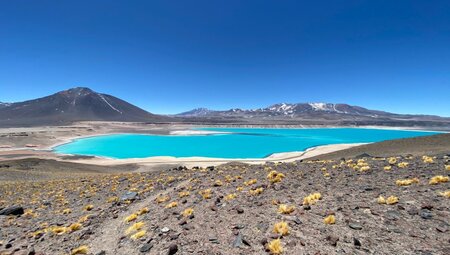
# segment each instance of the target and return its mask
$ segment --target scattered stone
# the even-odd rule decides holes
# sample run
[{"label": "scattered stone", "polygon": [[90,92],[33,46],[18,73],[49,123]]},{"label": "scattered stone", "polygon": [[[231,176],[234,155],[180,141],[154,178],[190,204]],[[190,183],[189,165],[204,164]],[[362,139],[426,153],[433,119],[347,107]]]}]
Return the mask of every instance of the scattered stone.
[{"label": "scattered stone", "polygon": [[352,229],[356,230],[360,230],[362,229],[362,225],[360,223],[356,222],[353,222],[353,221],[349,223],[349,227]]},{"label": "scattered stone", "polygon": [[326,240],[333,246],[337,246],[337,242],[339,241],[339,237],[334,235],[330,235],[326,237]]},{"label": "scattered stone", "polygon": [[137,199],[138,197],[138,193],[136,192],[131,192],[129,191],[125,193],[120,199],[122,202],[127,201],[133,201]]},{"label": "scattered stone", "polygon": [[432,217],[432,212],[430,210],[426,209],[422,209],[421,211],[420,209],[419,215],[421,218],[426,219],[431,219]]},{"label": "scattered stone", "polygon": [[170,231],[171,230],[167,227],[163,227],[161,230],[162,233],[166,233]]},{"label": "scattered stone", "polygon": [[139,250],[141,253],[145,253],[150,251],[153,247],[153,244],[146,243],[148,244],[144,244]]},{"label": "scattered stone", "polygon": [[171,255],[176,254],[178,251],[178,245],[176,244],[171,244],[168,249],[168,253],[166,254]]},{"label": "scattered stone", "polygon": [[23,207],[19,206],[13,206],[5,208],[1,210],[0,211],[0,215],[20,215],[24,214],[24,210]]},{"label": "scattered stone", "polygon": [[440,233],[444,233],[448,231],[448,226],[443,224],[441,224],[436,227],[437,231],[442,232]]}]

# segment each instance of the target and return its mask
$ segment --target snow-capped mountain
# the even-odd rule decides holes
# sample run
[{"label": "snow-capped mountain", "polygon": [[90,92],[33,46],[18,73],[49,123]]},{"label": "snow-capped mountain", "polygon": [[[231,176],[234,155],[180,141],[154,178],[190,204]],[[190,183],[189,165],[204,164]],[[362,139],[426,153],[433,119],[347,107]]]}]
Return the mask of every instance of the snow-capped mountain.
[{"label": "snow-capped mountain", "polygon": [[437,116],[420,115],[397,114],[381,111],[368,109],[358,106],[354,106],[346,104],[322,103],[313,102],[315,103],[281,103],[272,105],[264,108],[250,109],[241,109],[237,108],[228,110],[216,111],[202,108],[198,113],[194,110],[189,112],[189,116],[184,114],[175,115],[186,119],[193,118],[210,122],[221,123],[245,123],[268,124],[286,124],[323,125],[376,125],[399,126],[425,126],[448,127],[450,124],[450,118],[446,118]]},{"label": "snow-capped mountain", "polygon": [[224,116],[242,115],[255,116],[263,115],[272,116],[288,116],[293,117],[308,114],[313,115],[326,113],[331,114],[354,115],[376,117],[382,115],[390,114],[390,113],[366,109],[358,106],[353,106],[346,104],[320,103],[299,103],[295,104],[283,103],[275,104],[265,108],[262,108],[245,110],[237,108],[224,111],[216,111],[203,108],[194,109],[194,110],[178,114],[178,116],[193,116],[197,117],[206,116],[213,116],[217,115]]}]

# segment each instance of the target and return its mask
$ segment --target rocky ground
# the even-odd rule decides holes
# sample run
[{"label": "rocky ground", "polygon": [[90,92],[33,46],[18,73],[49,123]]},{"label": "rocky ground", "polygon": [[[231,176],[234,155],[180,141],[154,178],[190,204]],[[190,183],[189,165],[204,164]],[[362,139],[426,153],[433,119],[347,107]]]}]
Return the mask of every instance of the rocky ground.
[{"label": "rocky ground", "polygon": [[83,177],[36,181],[3,181],[0,187],[0,248],[0,254],[259,254],[450,254],[450,181],[450,160],[448,154],[439,154],[434,157],[404,156],[389,158],[360,157],[346,160],[312,161],[258,165],[231,164],[207,168],[180,168],[144,173],[122,173],[87,175]]}]

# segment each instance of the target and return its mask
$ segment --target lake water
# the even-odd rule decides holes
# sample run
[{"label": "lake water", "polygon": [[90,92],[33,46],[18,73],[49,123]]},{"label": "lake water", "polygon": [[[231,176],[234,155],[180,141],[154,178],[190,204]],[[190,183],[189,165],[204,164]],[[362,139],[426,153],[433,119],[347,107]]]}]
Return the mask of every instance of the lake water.
[{"label": "lake water", "polygon": [[78,139],[66,144],[59,146],[54,149],[57,153],[81,155],[88,155],[122,159],[131,158],[142,158],[156,156],[190,157],[195,156],[225,158],[264,158],[274,153],[298,151],[303,151],[311,147],[322,145],[346,143],[364,143],[437,134],[439,132],[428,132],[374,129],[358,128],[325,128],[303,129],[277,129],[255,128],[205,128],[197,130],[228,132],[228,134],[198,135],[158,135],[136,134],[119,134]]}]

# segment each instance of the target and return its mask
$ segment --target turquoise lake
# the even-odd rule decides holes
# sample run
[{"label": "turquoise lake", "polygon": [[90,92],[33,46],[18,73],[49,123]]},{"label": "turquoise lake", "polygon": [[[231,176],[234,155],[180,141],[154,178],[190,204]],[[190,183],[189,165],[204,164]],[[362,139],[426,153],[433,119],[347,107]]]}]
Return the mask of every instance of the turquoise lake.
[{"label": "turquoise lake", "polygon": [[98,156],[121,159],[132,158],[142,158],[156,156],[193,157],[191,156],[226,158],[264,158],[274,153],[298,151],[303,151],[314,146],[345,143],[364,143],[437,134],[438,132],[404,131],[398,130],[355,128],[329,128],[293,129],[238,128],[203,128],[199,130],[231,132],[227,134],[197,135],[158,135],[136,134],[118,134],[78,139],[66,144],[53,148],[57,153]]}]

